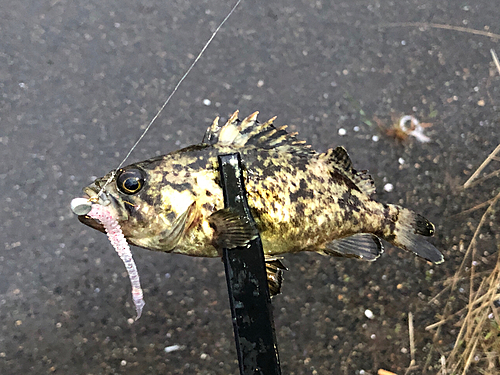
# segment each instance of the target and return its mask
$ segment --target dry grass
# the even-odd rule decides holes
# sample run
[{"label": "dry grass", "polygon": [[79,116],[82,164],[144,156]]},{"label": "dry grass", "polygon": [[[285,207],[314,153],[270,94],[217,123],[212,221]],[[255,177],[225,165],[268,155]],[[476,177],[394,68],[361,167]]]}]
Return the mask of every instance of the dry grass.
[{"label": "dry grass", "polygon": [[[499,364],[500,326],[500,317],[497,312],[497,308],[494,304],[500,297],[499,289],[500,277],[500,255],[492,272],[477,280],[475,272],[478,249],[478,236],[484,223],[488,217],[494,213],[496,204],[500,198],[500,192],[483,215],[466,253],[463,264],[470,259],[469,293],[469,301],[466,308],[466,314],[459,319],[458,324],[461,328],[455,342],[454,348],[446,359],[446,367],[447,373],[454,374],[465,374],[473,363],[481,366],[486,374],[497,374],[500,370]],[[464,267],[460,267],[459,271],[455,275],[456,280],[463,276]],[[454,317],[463,310],[449,315]],[[484,363],[486,359],[486,367]]]},{"label": "dry grass", "polygon": [[[480,373],[491,375],[500,373],[500,316],[496,304],[500,299],[500,244],[497,244],[497,258],[492,270],[480,273],[476,271],[480,256],[480,235],[486,223],[492,220],[496,215],[498,201],[500,200],[500,192],[495,197],[487,202],[487,208],[483,214],[466,251],[463,261],[453,277],[447,281],[445,291],[449,291],[450,295],[440,321],[428,327],[428,330],[438,328],[435,337],[437,341],[440,337],[444,326],[452,323],[460,329],[451,352],[441,358],[441,374],[465,374],[474,368]],[[469,287],[469,298],[466,306],[457,309],[454,296],[457,292],[459,282],[468,277]],[[468,181],[464,185],[464,189],[473,186],[481,172],[500,151],[500,144],[488,157]]]},{"label": "dry grass", "polygon": [[[497,242],[497,258],[492,270],[477,272],[476,268],[479,264],[481,242],[480,235],[487,222],[497,221],[497,205],[500,198],[500,192],[495,197],[474,207],[473,210],[483,207],[487,207],[481,218],[467,249],[461,265],[453,277],[445,282],[445,290],[433,299],[439,299],[447,290],[450,296],[446,304],[440,321],[427,327],[428,331],[437,328],[435,335],[436,342],[440,339],[443,327],[453,323],[455,327],[460,328],[451,352],[441,355],[441,369],[440,374],[465,374],[473,369],[478,373],[492,375],[500,373],[500,316],[497,305],[500,301],[500,243]],[[500,170],[489,173],[480,178],[481,174],[491,161],[499,160],[497,156],[500,152],[500,145],[498,145],[464,185],[464,189],[470,188],[486,179],[500,174]],[[468,278],[469,296],[467,305],[457,307],[456,295],[459,283]],[[491,50],[492,58],[500,74],[500,64],[495,52]]]}]

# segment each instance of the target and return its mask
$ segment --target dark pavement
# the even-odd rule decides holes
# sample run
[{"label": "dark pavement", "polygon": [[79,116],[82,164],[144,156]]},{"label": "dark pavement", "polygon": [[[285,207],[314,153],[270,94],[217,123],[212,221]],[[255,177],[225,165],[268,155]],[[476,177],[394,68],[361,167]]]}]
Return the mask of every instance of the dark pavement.
[{"label": "dark pavement", "polygon": [[[276,124],[287,124],[319,152],[341,144],[347,148],[357,169],[369,169],[377,184],[377,200],[401,204],[426,216],[437,225],[434,242],[448,261],[436,267],[392,247],[375,263],[333,259],[309,253],[286,256],[287,271],[282,295],[273,300],[283,374],[375,374],[380,367],[402,375],[409,364],[408,311],[414,314],[417,368],[409,374],[422,374],[434,333],[423,329],[438,320],[443,302],[428,303],[443,287],[443,282],[455,272],[482,212],[459,213],[491,198],[499,186],[497,177],[464,191],[460,187],[500,141],[500,78],[492,62],[490,48],[500,53],[499,39],[458,31],[386,24],[405,22],[438,23],[500,33],[500,9],[494,1],[478,0],[471,2],[417,0],[411,1],[243,1],[131,158],[131,163],[199,142],[215,115],[227,116],[238,108],[243,116],[259,109],[261,121],[277,115]],[[197,259],[133,248],[147,302],[141,320],[129,323],[134,313],[126,271],[105,236],[79,223],[68,204],[92,180],[117,166],[232,4],[225,1],[58,1],[2,1],[0,5],[0,181],[2,222],[0,236],[0,374],[236,374],[237,366],[223,265],[219,259]],[[388,136],[375,124],[374,115],[389,127],[392,115],[414,115],[422,122],[433,124],[424,131],[432,140],[424,144],[412,137],[402,143]],[[426,368],[434,375],[439,367],[439,354],[432,355]],[[499,239],[498,219],[492,220],[488,236]],[[485,260],[497,249],[484,247]],[[443,341],[441,351],[449,350],[452,342]],[[364,314],[367,308],[374,314],[371,320]]]}]

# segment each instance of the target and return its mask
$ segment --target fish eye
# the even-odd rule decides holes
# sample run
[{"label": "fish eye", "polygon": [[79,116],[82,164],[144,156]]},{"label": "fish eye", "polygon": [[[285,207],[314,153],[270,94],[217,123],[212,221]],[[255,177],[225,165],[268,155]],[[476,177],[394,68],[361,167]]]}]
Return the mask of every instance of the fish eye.
[{"label": "fish eye", "polygon": [[119,170],[116,177],[116,181],[117,187],[119,191],[125,194],[130,195],[134,194],[138,192],[143,188],[145,181],[145,173],[143,170],[136,168],[132,168],[128,169],[123,169]]}]

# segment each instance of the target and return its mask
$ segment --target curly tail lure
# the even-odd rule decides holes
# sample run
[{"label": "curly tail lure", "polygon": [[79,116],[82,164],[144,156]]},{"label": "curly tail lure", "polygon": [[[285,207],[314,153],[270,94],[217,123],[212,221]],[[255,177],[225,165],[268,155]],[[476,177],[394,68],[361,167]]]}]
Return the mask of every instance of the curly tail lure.
[{"label": "curly tail lure", "polygon": [[[74,198],[71,203],[71,208],[74,213],[78,215],[88,215],[94,219],[99,220],[103,225],[111,243],[124,263],[128,273],[132,286],[132,294],[137,313],[136,320],[140,318],[145,303],[143,299],[143,293],[140,284],[139,276],[128,244],[123,234],[120,226],[110,211],[105,206],[92,202],[88,199],[82,198]],[[145,135],[166,106],[181,84],[188,75],[204,53],[214,38],[221,28],[238,6],[242,0],[237,0],[234,5],[226,16],[220,23],[185,73],[180,79],[168,97],[144,130],[136,142],[132,147],[116,169],[117,170],[122,166]],[[110,183],[114,176],[114,171],[102,187],[98,195],[100,196],[106,186]]]},{"label": "curly tail lure", "polygon": [[113,216],[111,212],[107,207],[100,204],[90,202],[87,198],[74,198],[71,203],[72,210],[76,215],[86,214],[102,223],[109,239],[112,245],[122,260],[128,273],[132,288],[132,296],[137,314],[136,321],[140,318],[145,304],[143,297],[143,292],[141,288],[139,275],[129,246],[122,232],[120,225]]}]

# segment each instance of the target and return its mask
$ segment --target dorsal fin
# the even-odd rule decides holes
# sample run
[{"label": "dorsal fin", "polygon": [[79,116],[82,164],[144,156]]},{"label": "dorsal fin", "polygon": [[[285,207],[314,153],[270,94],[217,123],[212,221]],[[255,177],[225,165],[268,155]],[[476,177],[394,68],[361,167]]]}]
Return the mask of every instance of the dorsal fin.
[{"label": "dorsal fin", "polygon": [[352,163],[348,154],[344,147],[340,146],[334,149],[330,149],[319,155],[319,157],[325,159],[326,162],[331,164],[333,168],[335,168],[339,170],[355,184],[361,191],[370,196],[376,191],[372,177],[368,174],[366,170],[361,171],[357,171],[353,168]]},{"label": "dorsal fin", "polygon": [[219,126],[219,117],[216,118],[212,124],[207,130],[203,139],[203,143],[214,145],[239,147],[250,146],[266,149],[278,149],[279,151],[307,155],[316,153],[305,142],[296,139],[296,133],[287,133],[284,126],[277,128],[273,125],[274,117],[264,123],[258,123],[257,118],[258,112],[255,112],[241,121],[238,118],[238,111],[236,111],[223,126]]},{"label": "dorsal fin", "polygon": [[219,116],[217,116],[214,120],[211,126],[207,128],[206,132],[203,138],[202,143],[209,144],[213,145],[213,144],[217,143],[218,139],[219,131],[220,133],[221,126],[219,126]]}]

